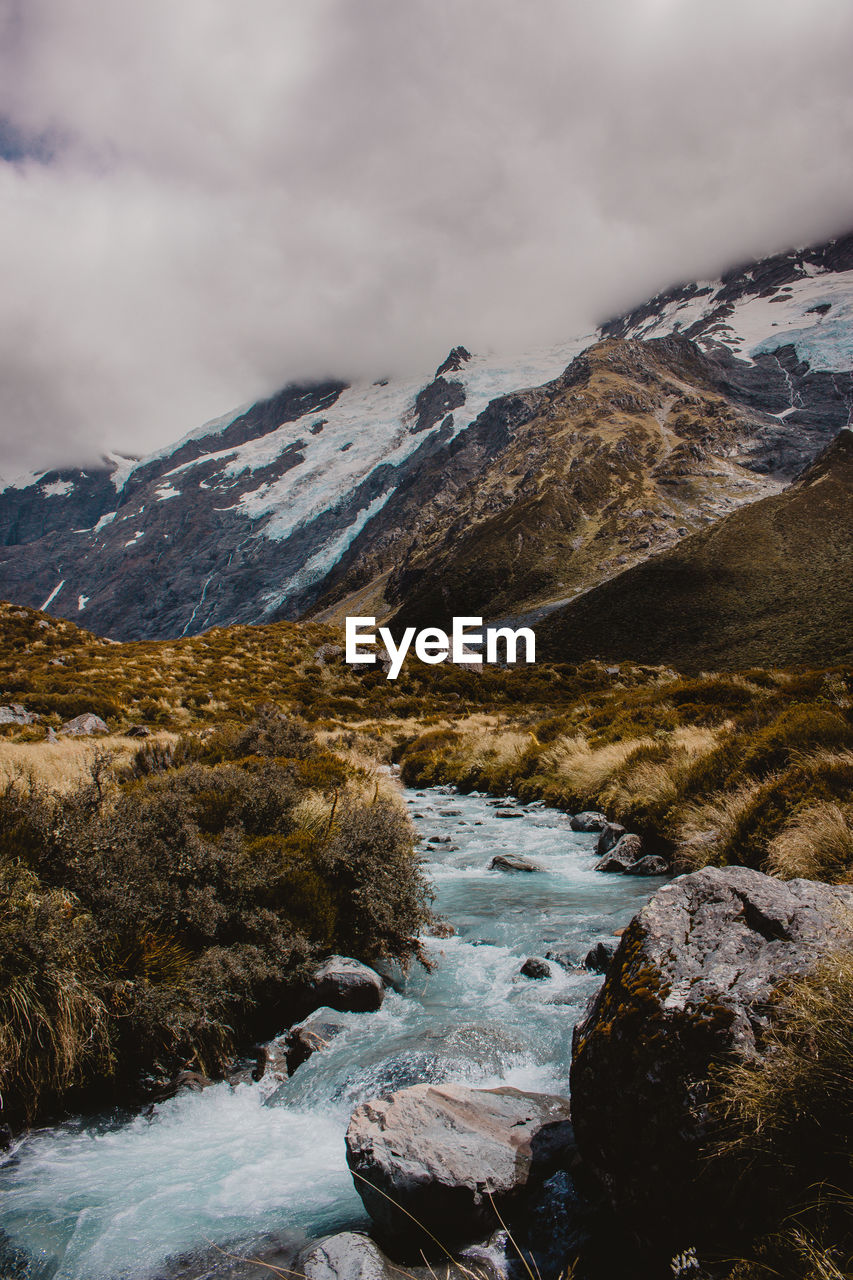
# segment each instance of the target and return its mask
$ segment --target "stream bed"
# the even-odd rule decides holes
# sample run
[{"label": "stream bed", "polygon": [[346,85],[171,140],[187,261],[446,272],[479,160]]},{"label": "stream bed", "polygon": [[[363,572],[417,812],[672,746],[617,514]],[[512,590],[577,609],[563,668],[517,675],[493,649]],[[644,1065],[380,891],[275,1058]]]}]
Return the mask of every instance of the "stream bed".
[{"label": "stream bed", "polygon": [[[375,1014],[337,1015],[347,1029],[285,1082],[221,1083],[197,1093],[183,1093],[139,1116],[79,1121],[29,1134],[0,1164],[0,1276],[34,1280],[138,1280],[166,1274],[164,1261],[210,1247],[290,1232],[310,1237],[367,1223],[345,1162],[344,1133],[353,1107],[372,1096],[423,1081],[459,1081],[483,1088],[507,1083],[523,1089],[567,1094],[572,1029],[601,976],[551,963],[551,977],[530,981],[518,972],[526,957],[561,951],[580,963],[591,946],[625,925],[661,882],[594,872],[596,836],[571,832],[567,815],[536,805],[526,807],[441,789],[404,793],[435,893],[435,909],[455,930],[454,936],[424,940],[434,967],[429,974],[417,965]],[[487,869],[493,855],[521,853],[541,869],[534,873],[509,873]]]}]

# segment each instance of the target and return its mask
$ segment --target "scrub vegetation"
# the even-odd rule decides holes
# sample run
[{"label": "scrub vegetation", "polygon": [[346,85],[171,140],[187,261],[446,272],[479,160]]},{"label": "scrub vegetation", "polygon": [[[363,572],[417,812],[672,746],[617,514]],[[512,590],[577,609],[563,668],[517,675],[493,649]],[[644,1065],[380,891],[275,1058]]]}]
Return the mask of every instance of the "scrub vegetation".
[{"label": "scrub vegetation", "polygon": [[298,1011],[301,984],[319,958],[338,951],[372,963],[388,958],[405,966],[419,954],[417,938],[429,918],[429,902],[402,807],[365,758],[327,750],[305,723],[267,707],[247,724],[143,746],[126,764],[95,754],[86,780],[59,794],[33,779],[19,778],[0,789],[0,1086],[4,1119],[18,1125],[66,1107],[127,1097],[144,1076],[149,1093],[162,1087],[187,1068],[215,1077],[225,1074],[239,1046],[280,1030]]}]

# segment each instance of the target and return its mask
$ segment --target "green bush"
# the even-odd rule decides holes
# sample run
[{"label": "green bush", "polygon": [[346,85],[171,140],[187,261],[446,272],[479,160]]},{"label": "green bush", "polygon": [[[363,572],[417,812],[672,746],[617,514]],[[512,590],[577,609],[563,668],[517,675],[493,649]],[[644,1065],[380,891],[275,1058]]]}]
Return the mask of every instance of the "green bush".
[{"label": "green bush", "polygon": [[119,1097],[143,1072],[163,1077],[189,1066],[221,1075],[238,1042],[273,1033],[285,1026],[311,962],[335,950],[369,962],[384,957],[406,965],[419,954],[418,936],[429,917],[429,900],[404,811],[375,795],[371,801],[348,789],[353,766],[317,744],[307,727],[265,709],[255,721],[219,732],[204,741],[184,739],[166,753],[145,746],[116,785],[106,780],[103,761],[96,762],[90,781],[60,799],[20,783],[0,791],[0,963],[5,1003],[0,1000],[0,1067],[4,1114],[19,1124],[97,1083],[102,1104],[109,1074]]}]

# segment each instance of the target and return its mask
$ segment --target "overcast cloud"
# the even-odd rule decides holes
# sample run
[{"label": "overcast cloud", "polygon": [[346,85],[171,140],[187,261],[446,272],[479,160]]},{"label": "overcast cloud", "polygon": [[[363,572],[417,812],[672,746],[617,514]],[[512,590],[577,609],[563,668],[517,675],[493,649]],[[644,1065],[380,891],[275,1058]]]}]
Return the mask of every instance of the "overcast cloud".
[{"label": "overcast cloud", "polygon": [[0,0],[0,155],[0,298],[0,475],[92,459],[107,447],[137,454],[167,443],[208,418],[305,375],[376,375],[436,365],[453,343],[508,351],[567,338],[677,280],[706,276],[752,256],[814,241],[853,227],[853,6],[846,0],[291,0]]}]

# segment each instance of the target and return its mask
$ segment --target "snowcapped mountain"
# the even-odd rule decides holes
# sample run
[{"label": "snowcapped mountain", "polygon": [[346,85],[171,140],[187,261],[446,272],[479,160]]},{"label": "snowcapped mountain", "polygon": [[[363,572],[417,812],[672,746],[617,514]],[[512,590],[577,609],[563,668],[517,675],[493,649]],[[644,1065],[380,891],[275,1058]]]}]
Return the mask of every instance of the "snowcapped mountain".
[{"label": "snowcapped mountain", "polygon": [[723,279],[674,288],[593,333],[507,363],[455,348],[433,375],[353,386],[337,381],[289,386],[275,396],[206,424],[169,448],[138,460],[110,458],[101,469],[65,469],[23,479],[0,491],[0,596],[66,616],[119,639],[193,634],[216,625],[299,616],[309,610],[331,619],[357,612],[437,618],[437,612],[475,612],[492,618],[570,598],[739,506],[783,487],[851,419],[853,388],[853,235],[826,246],[778,256],[727,274]]}]

